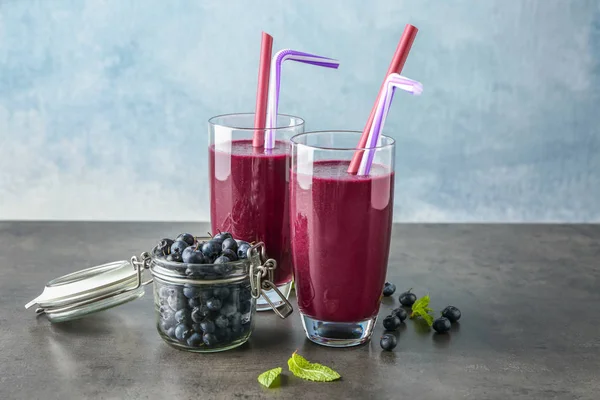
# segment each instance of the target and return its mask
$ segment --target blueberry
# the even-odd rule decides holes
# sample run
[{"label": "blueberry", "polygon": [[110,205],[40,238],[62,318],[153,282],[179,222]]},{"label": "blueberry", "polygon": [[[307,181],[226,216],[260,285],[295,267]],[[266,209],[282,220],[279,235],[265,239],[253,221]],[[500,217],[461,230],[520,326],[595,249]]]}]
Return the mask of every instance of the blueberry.
[{"label": "blueberry", "polygon": [[212,237],[215,239],[223,241],[226,239],[230,238],[234,238],[233,237],[230,232],[220,232]]},{"label": "blueberry", "polygon": [[173,339],[175,339],[176,338],[175,333],[175,329],[177,329],[173,326],[166,331],[167,336],[168,336]]},{"label": "blueberry", "polygon": [[154,250],[154,254],[164,256],[170,254],[170,249],[174,241],[168,238],[164,238],[158,243]]},{"label": "blueberry", "polygon": [[206,307],[211,311],[217,311],[221,309],[222,303],[220,299],[216,298],[210,298],[206,303]]},{"label": "blueberry", "polygon": [[207,333],[203,335],[203,341],[206,346],[213,346],[217,344],[217,337],[212,333]]},{"label": "blueberry", "polygon": [[202,334],[202,332],[201,323],[193,323],[192,326],[193,331],[198,333]]},{"label": "blueberry", "polygon": [[440,317],[434,321],[432,326],[435,331],[439,333],[445,333],[449,331],[451,327],[451,323],[449,319],[444,317]]},{"label": "blueberry", "polygon": [[389,351],[393,350],[396,346],[397,344],[397,340],[395,336],[391,334],[385,334],[381,337],[380,342],[380,344],[382,348],[383,349]]},{"label": "blueberry", "polygon": [[209,310],[206,305],[202,305],[202,306],[194,308],[191,313],[191,317],[194,323],[201,323],[209,314]]},{"label": "blueberry", "polygon": [[249,243],[245,242],[238,244],[237,254],[239,259],[247,259],[247,253],[251,246]]},{"label": "blueberry", "polygon": [[192,264],[190,264],[185,270],[184,272],[186,276],[194,278],[199,278],[206,279],[206,275],[203,271],[202,268],[199,268],[198,265]]},{"label": "blueberry", "polygon": [[191,322],[191,314],[189,310],[185,309],[181,309],[175,312],[175,320],[179,323],[187,324]]},{"label": "blueberry", "polygon": [[396,287],[394,284],[387,282],[386,282],[383,289],[383,295],[387,297],[393,295],[396,289]]},{"label": "blueberry", "polygon": [[173,327],[174,327],[174,325],[171,321],[161,320],[159,324],[161,331],[165,332],[163,333],[168,333],[168,330]]},{"label": "blueberry", "polygon": [[182,258],[183,262],[190,264],[203,264],[206,262],[205,258],[203,254],[200,250],[195,249],[195,247],[191,246],[186,248],[185,248],[182,254]]},{"label": "blueberry", "polygon": [[201,334],[195,332],[195,333],[192,334],[187,341],[188,346],[193,347],[197,347],[201,346],[203,342],[203,338]]},{"label": "blueberry", "polygon": [[165,257],[167,261],[176,262],[182,262],[182,258],[180,253],[172,253]]},{"label": "blueberry", "polygon": [[161,306],[159,309],[160,317],[161,315],[161,320],[171,323],[175,323],[175,312],[168,306]]},{"label": "blueberry", "polygon": [[229,325],[229,320],[226,316],[222,315],[219,315],[215,321],[216,326],[219,328],[227,328]]},{"label": "blueberry", "polygon": [[238,247],[237,243],[234,239],[230,238],[228,238],[224,240],[222,244],[222,250],[232,250],[233,252],[237,252]]},{"label": "blueberry", "polygon": [[238,312],[236,312],[229,317],[230,325],[233,327],[242,325],[242,314]]},{"label": "blueberry", "polygon": [[240,304],[240,312],[243,314],[250,312],[251,308],[251,301],[245,301]]},{"label": "blueberry", "polygon": [[188,233],[183,233],[179,235],[178,235],[176,239],[176,241],[178,240],[186,242],[189,246],[191,246],[195,243],[195,239],[194,236]]},{"label": "blueberry", "polygon": [[208,289],[203,289],[200,294],[200,297],[203,302],[205,302],[212,297],[214,293],[213,290],[206,288]]},{"label": "blueberry", "polygon": [[213,292],[214,296],[222,300],[226,299],[230,294],[230,289],[227,287],[218,287],[220,288],[215,288]]},{"label": "blueberry", "polygon": [[200,307],[202,303],[200,298],[196,297],[188,300],[188,305],[190,309],[192,309],[196,307]]},{"label": "blueberry", "polygon": [[215,333],[215,334],[217,338],[220,342],[225,343],[229,342],[231,339],[231,331],[227,328],[218,328]]},{"label": "blueberry", "polygon": [[181,323],[183,324],[178,324],[175,328],[175,336],[178,340],[182,341],[186,340],[190,337],[193,332],[190,328],[190,327],[185,324]]},{"label": "blueberry", "polygon": [[203,254],[208,261],[209,262],[213,262],[218,257],[221,252],[221,245],[219,241],[214,240],[210,240],[210,241],[205,242],[202,246],[201,250]]},{"label": "blueberry", "polygon": [[181,240],[177,240],[172,244],[171,249],[171,254],[176,253],[182,254],[185,248],[189,247],[188,243],[185,242]]},{"label": "blueberry", "polygon": [[214,272],[222,276],[228,275],[233,270],[233,266],[230,265],[230,261],[227,257],[223,256],[219,256],[214,262]]},{"label": "blueberry", "polygon": [[229,303],[224,305],[223,305],[220,311],[221,314],[227,316],[225,317],[229,317],[231,316],[237,312],[237,308],[236,305]]},{"label": "blueberry", "polygon": [[417,297],[414,293],[410,293],[412,289],[409,289],[409,290],[403,293],[399,296],[399,300],[402,305],[407,306],[411,306],[416,302],[417,298]]},{"label": "blueberry", "polygon": [[250,289],[247,287],[245,288],[241,288],[240,291],[239,297],[241,301],[249,300],[252,298]]},{"label": "blueberry", "polygon": [[399,318],[397,316],[393,315],[388,315],[383,321],[383,325],[386,330],[393,331],[397,330],[400,326],[401,322]]},{"label": "blueberry", "polygon": [[189,284],[185,284],[183,288],[183,292],[184,296],[190,299],[197,297],[200,295],[200,289],[197,287]]},{"label": "blueberry", "polygon": [[228,257],[227,258],[231,261],[236,261],[238,260],[238,256],[236,252],[235,252],[230,249],[226,249],[222,251],[222,256]]},{"label": "blueberry", "polygon": [[167,299],[167,303],[172,310],[177,311],[185,307],[186,302],[187,302],[184,296],[182,296],[178,293],[172,293]]},{"label": "blueberry", "polygon": [[456,322],[461,318],[461,314],[460,310],[456,307],[452,306],[447,306],[442,312],[442,316],[446,318],[452,323]]},{"label": "blueberry", "polygon": [[214,322],[209,320],[206,320],[202,322],[201,321],[200,326],[201,328],[204,333],[214,333],[215,331],[215,324]]},{"label": "blueberry", "polygon": [[397,308],[392,311],[392,315],[394,315],[399,318],[399,319],[402,323],[408,317],[408,313],[403,308],[399,307],[400,308]]}]

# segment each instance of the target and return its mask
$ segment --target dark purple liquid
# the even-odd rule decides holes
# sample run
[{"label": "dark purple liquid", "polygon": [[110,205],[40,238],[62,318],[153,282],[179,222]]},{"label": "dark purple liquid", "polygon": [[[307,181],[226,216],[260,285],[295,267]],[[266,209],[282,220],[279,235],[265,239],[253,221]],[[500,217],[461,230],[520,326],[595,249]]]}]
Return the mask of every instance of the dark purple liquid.
[{"label": "dark purple liquid", "polygon": [[253,242],[264,242],[269,257],[274,258],[277,262],[275,273],[275,284],[279,285],[292,281],[292,271],[290,250],[288,175],[287,160],[290,144],[277,140],[275,148],[266,155],[263,149],[252,148],[252,140],[236,140],[231,143],[231,150],[225,151],[215,150],[214,146],[209,148],[209,175],[211,187],[211,225],[213,233],[220,231],[230,232],[235,238]]},{"label": "dark purple liquid", "polygon": [[290,210],[292,229],[292,249],[298,304],[303,314],[316,319],[334,322],[355,322],[371,318],[378,313],[387,268],[393,211],[394,173],[380,165],[373,165],[369,178],[347,174],[348,161],[324,161],[313,164],[312,176],[292,171],[291,177]]}]

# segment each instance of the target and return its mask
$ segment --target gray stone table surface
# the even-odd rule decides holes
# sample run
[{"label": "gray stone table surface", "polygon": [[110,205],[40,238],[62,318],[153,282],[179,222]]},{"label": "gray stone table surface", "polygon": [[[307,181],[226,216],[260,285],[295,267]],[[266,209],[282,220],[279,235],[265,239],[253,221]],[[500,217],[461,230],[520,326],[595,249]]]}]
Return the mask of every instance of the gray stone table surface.
[{"label": "gray stone table surface", "polygon": [[[141,299],[78,321],[52,325],[43,317],[36,317],[32,310],[24,310],[24,304],[39,294],[47,280],[81,268],[120,259],[149,250],[159,238],[187,231],[197,234],[207,231],[207,224],[98,222],[0,222],[0,399],[221,399],[305,399],[599,399],[600,391],[600,225],[395,225],[389,264],[388,280],[397,284],[399,291],[413,287],[418,295],[430,294],[436,311],[450,304],[460,307],[464,316],[448,335],[437,335],[408,320],[399,332],[399,343],[394,352],[382,352],[378,343],[383,329],[378,322],[373,342],[353,349],[330,349],[313,344],[305,338],[298,313],[283,321],[271,313],[259,313],[254,334],[246,345],[228,352],[206,355],[178,351],[163,343],[157,334],[150,287]],[[287,370],[287,358],[296,350],[310,360],[334,367],[344,378],[334,383],[314,383],[294,378]],[[257,383],[257,374],[280,365],[285,372],[280,389],[265,389]],[[396,296],[384,299],[380,315],[386,314],[399,303]]]}]

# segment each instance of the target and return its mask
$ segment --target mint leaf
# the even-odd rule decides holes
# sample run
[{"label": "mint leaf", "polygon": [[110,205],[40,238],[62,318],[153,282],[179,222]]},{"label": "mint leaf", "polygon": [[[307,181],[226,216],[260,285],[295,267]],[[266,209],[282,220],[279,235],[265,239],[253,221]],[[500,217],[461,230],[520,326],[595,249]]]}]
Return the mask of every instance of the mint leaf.
[{"label": "mint leaf", "polygon": [[430,313],[434,311],[429,306],[430,299],[428,294],[415,302],[412,307],[412,311],[410,317],[411,318],[420,317],[424,319],[430,327],[433,323],[433,317]]},{"label": "mint leaf", "polygon": [[288,361],[289,370],[296,376],[303,379],[319,382],[328,382],[336,380],[342,377],[337,372],[330,368],[319,364],[310,362],[295,352]]},{"label": "mint leaf", "polygon": [[278,367],[267,371],[263,373],[258,376],[258,381],[263,385],[268,388],[271,388],[276,379],[278,378],[282,371],[282,367]]}]

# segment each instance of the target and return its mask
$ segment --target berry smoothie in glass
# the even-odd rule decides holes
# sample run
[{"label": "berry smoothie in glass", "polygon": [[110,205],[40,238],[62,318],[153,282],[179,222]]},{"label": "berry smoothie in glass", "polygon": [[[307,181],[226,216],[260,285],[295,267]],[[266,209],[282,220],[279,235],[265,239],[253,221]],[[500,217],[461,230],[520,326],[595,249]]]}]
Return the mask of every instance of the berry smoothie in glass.
[{"label": "berry smoothie in glass", "polygon": [[374,160],[368,176],[353,175],[346,172],[356,150],[355,146],[361,133],[349,131],[325,131],[300,134],[292,138],[292,159],[290,175],[290,218],[293,262],[298,304],[307,338],[325,346],[346,347],[360,344],[369,340],[379,309],[386,274],[391,235],[394,192],[394,140],[382,135],[380,145],[373,149]]},{"label": "berry smoothie in glass", "polygon": [[[211,226],[213,234],[223,231],[229,232],[235,237],[250,242],[264,242],[268,258],[273,258],[278,263],[274,273],[273,282],[287,299],[291,290],[293,275],[290,242],[289,213],[289,172],[290,138],[304,130],[304,122],[300,117],[277,115],[276,138],[274,149],[268,149],[253,147],[254,123],[254,112],[245,114],[231,114],[214,117],[209,120],[210,141],[209,146],[209,173],[211,204]],[[276,306],[284,304],[272,290],[266,293]],[[270,308],[266,300],[261,297],[257,301],[257,310],[265,310]]]}]

